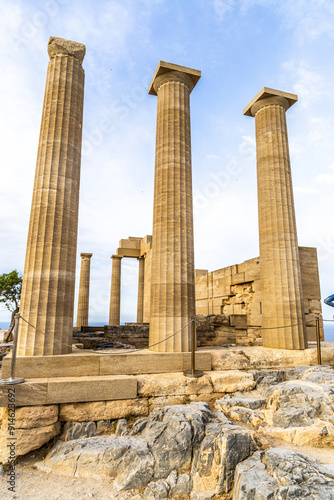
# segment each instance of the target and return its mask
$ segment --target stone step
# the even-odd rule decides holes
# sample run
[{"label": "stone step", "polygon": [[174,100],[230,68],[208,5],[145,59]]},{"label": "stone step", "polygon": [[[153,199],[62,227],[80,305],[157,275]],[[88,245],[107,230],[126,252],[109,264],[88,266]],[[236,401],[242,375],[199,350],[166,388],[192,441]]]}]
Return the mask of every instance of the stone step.
[{"label": "stone step", "polygon": [[[57,377],[77,377],[115,375],[126,375],[181,372],[190,369],[191,353],[160,353],[147,350],[139,352],[127,353],[114,353],[83,352],[79,350],[70,354],[50,356],[21,356],[16,358],[15,377],[34,378]],[[211,371],[211,352],[196,351],[196,368],[203,371]],[[2,368],[2,378],[8,378],[10,373],[11,353],[4,358]]]},{"label": "stone step", "polygon": [[117,375],[111,376],[60,377],[26,379],[24,383],[13,385],[0,385],[0,407],[7,407],[9,402],[13,403],[17,406],[27,406],[66,403],[85,402],[133,399],[137,397],[137,378],[133,376]]}]

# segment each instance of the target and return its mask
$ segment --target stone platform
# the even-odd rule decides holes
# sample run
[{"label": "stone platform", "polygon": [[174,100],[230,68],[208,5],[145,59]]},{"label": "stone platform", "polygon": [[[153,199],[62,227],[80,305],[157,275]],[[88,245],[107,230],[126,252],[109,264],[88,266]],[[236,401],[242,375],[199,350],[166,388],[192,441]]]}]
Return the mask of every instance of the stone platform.
[{"label": "stone platform", "polygon": [[[17,357],[15,376],[26,378],[25,383],[15,385],[16,406],[44,405],[70,403],[84,403],[103,401],[131,400],[142,396],[142,383],[146,387],[149,379],[149,389],[145,397],[163,398],[188,396],[193,397],[204,392],[210,400],[214,393],[223,393],[244,390],[243,385],[248,370],[276,369],[290,367],[317,365],[317,352],[314,346],[306,350],[295,351],[257,347],[235,347],[200,349],[196,352],[196,368],[205,372],[205,376],[195,380],[183,377],[182,372],[190,368],[190,353],[156,353],[149,351],[126,353],[115,353],[83,352],[79,349],[68,355],[24,357]],[[322,364],[334,366],[334,343],[322,342]],[[7,406],[9,385],[0,386],[0,406]],[[2,378],[9,378],[11,357],[7,355],[3,360]],[[231,383],[227,381],[231,376],[239,381],[237,385]]]},{"label": "stone platform", "polygon": [[11,387],[15,388],[15,406],[53,405],[52,404],[83,402],[81,401],[90,402],[102,400],[116,400],[133,399],[137,397],[137,378],[133,376],[116,375],[118,376],[106,376],[64,377],[54,377],[48,378],[26,379],[23,383],[12,386],[0,386],[0,407],[8,406],[8,388]]},{"label": "stone platform", "polygon": [[[191,353],[158,353],[147,350],[129,353],[105,353],[90,351],[84,352],[80,349],[75,349],[71,354],[51,356],[21,356],[16,358],[15,376],[31,379],[50,377],[76,377],[118,375],[128,375],[158,373],[167,373],[180,372],[190,369],[191,363]],[[196,351],[196,368],[207,371],[211,369],[211,351]],[[9,378],[11,358],[8,354],[3,360],[2,371],[2,378]]]}]

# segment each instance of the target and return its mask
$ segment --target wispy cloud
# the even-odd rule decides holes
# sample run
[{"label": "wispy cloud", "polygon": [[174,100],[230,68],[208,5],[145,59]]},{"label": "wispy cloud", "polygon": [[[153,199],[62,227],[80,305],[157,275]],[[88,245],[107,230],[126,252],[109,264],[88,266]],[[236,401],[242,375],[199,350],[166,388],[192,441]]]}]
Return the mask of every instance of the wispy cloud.
[{"label": "wispy cloud", "polygon": [[287,61],[282,64],[282,70],[284,73],[281,78],[288,82],[288,85],[292,85],[291,91],[297,94],[299,99],[299,105],[305,108],[307,108],[324,96],[324,83],[323,78],[318,72],[311,69],[310,64],[304,61],[297,61],[293,59]]}]

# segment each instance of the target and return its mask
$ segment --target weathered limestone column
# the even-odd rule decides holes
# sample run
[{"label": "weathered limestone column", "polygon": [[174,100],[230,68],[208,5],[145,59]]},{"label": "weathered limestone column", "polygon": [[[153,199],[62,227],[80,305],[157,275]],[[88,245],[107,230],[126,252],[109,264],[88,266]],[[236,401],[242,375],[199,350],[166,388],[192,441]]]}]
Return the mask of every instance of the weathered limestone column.
[{"label": "weathered limestone column", "polygon": [[144,295],[144,287],[145,265],[145,258],[142,256],[138,258],[139,264],[138,286],[138,292],[137,313],[137,323],[143,323],[143,317]]},{"label": "weathered limestone column", "polygon": [[155,351],[166,352],[185,352],[191,349],[191,324],[187,325],[195,314],[195,291],[192,189],[190,115],[190,94],[200,77],[200,71],[160,61],[148,93],[158,96],[155,171],[151,288],[150,345],[163,341],[183,328],[182,332],[164,342],[151,348]]},{"label": "weathered limestone column", "polygon": [[123,258],[117,255],[112,255],[111,257],[113,261],[112,264],[112,272],[111,289],[110,304],[109,325],[120,325],[120,311],[121,289],[121,259]]},{"label": "weathered limestone column", "polygon": [[51,355],[70,353],[72,349],[72,341],[78,214],[81,153],[84,82],[84,71],[81,65],[85,54],[85,45],[59,38],[50,37],[48,45],[49,61],[43,109],[28,238],[21,299],[20,314],[38,330],[20,320],[18,343],[18,355],[23,356]]},{"label": "weathered limestone column", "polygon": [[270,89],[264,88],[244,110],[244,115],[255,116],[256,134],[258,199],[261,278],[263,343],[264,347],[291,349],[307,349],[306,330],[303,306],[300,266],[293,194],[288,142],[288,138],[285,111],[298,100],[296,95]]},{"label": "weathered limestone column", "polygon": [[77,320],[76,326],[81,328],[81,326],[88,326],[89,314],[89,299],[90,277],[90,263],[93,253],[81,253],[81,267],[79,289]]}]

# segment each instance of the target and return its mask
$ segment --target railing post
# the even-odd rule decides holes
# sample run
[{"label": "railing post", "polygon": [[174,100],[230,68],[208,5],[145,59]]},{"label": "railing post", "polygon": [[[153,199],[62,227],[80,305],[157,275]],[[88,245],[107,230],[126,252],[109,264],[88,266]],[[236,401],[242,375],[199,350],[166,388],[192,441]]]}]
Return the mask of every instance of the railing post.
[{"label": "railing post", "polygon": [[320,333],[320,319],[318,316],[316,319],[316,330],[317,348],[317,357],[318,365],[321,365],[322,363],[321,356],[321,352]]},{"label": "railing post", "polygon": [[22,383],[26,379],[22,378],[16,378],[14,377],[16,358],[17,343],[18,335],[18,330],[20,315],[18,312],[15,316],[15,324],[13,336],[13,341],[12,356],[11,363],[10,378],[6,379],[0,379],[0,385],[13,385]]},{"label": "railing post", "polygon": [[194,318],[192,319],[191,332],[191,370],[189,371],[184,371],[184,375],[188,377],[194,378],[198,378],[202,376],[203,376],[203,371],[195,369],[195,361],[196,339],[196,319]]}]

